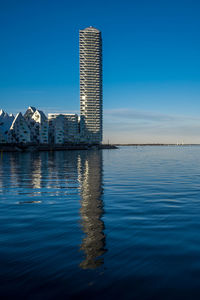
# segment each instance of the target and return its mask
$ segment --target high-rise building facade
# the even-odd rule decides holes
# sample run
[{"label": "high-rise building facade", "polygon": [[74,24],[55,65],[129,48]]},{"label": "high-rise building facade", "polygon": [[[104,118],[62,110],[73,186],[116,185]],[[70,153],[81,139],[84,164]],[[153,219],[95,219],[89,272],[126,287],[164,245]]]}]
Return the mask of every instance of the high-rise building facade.
[{"label": "high-rise building facade", "polygon": [[97,29],[93,27],[89,27],[82,30],[80,30],[79,37],[80,68],[80,128],[82,140],[89,143],[98,144],[102,142],[103,131],[102,122],[102,55],[102,43],[101,32]]}]

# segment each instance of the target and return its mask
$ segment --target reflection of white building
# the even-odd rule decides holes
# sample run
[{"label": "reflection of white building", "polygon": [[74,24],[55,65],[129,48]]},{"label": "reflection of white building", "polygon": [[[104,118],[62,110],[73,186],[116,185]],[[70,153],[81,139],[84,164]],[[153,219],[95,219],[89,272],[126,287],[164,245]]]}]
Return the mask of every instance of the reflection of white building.
[{"label": "reflection of white building", "polygon": [[49,139],[50,143],[60,144],[69,143],[67,142],[73,143],[77,143],[79,139],[79,134],[78,115],[76,114],[48,114],[49,126]]},{"label": "reflection of white building", "polygon": [[14,143],[27,143],[31,141],[30,136],[30,130],[26,121],[21,112],[17,114],[11,126],[8,134],[9,136],[8,138],[9,142]]},{"label": "reflection of white building", "polygon": [[34,194],[39,196],[41,194],[41,190],[42,186],[41,183],[43,179],[42,174],[42,164],[41,155],[36,156],[38,157],[34,157],[34,159],[32,159],[32,168],[31,172],[32,178],[32,187],[34,190]]},{"label": "reflection of white building", "polygon": [[102,189],[102,151],[92,151],[86,152],[86,151],[79,156],[78,163],[79,179],[81,191],[81,207],[80,209],[82,229],[86,236],[82,239],[81,249],[84,253],[85,259],[81,262],[80,267],[84,269],[93,269],[103,264],[103,258],[101,257],[105,252],[105,245],[104,224],[101,218],[103,214]]},{"label": "reflection of white building", "polygon": [[13,115],[9,115],[2,110],[0,110],[0,143],[4,143],[8,142],[8,133],[14,119],[14,116]]}]

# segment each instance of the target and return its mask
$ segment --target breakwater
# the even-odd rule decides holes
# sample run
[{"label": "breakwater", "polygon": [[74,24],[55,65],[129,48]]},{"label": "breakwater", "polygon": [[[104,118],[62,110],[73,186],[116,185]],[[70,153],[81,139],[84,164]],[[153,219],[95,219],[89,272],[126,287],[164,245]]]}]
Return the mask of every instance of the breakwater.
[{"label": "breakwater", "polygon": [[0,144],[0,151],[7,152],[21,152],[28,151],[26,152],[45,151],[54,151],[73,150],[78,150],[103,149],[117,149],[117,146],[108,144],[93,145],[89,144],[65,144],[61,145],[55,144],[42,144],[38,145],[34,144]]}]

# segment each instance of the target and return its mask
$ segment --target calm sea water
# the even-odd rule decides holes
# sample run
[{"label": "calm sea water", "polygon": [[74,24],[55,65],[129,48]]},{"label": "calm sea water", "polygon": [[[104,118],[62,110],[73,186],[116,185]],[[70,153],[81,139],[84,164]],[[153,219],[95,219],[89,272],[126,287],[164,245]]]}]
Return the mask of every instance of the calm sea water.
[{"label": "calm sea water", "polygon": [[0,299],[161,299],[200,299],[200,147],[183,146],[175,147],[122,147],[117,150],[25,153],[4,153],[0,158]]}]

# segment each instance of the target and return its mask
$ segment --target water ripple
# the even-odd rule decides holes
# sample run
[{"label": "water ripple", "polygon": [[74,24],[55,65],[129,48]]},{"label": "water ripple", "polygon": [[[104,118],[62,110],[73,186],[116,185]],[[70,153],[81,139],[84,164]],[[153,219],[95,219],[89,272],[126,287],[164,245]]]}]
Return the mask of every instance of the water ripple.
[{"label": "water ripple", "polygon": [[118,150],[92,151],[79,151],[28,153],[4,153],[0,165],[0,295],[2,299],[18,297],[22,299],[60,299],[89,298],[103,299],[199,299],[200,295],[199,281],[200,267],[200,240],[199,236],[200,222],[200,147],[122,147]]}]

